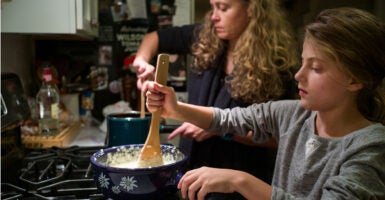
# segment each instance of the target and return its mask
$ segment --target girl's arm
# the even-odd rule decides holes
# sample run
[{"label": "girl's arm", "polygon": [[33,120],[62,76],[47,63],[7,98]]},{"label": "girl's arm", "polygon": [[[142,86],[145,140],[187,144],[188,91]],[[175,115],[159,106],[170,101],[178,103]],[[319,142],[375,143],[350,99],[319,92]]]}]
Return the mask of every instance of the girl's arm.
[{"label": "girl's arm", "polygon": [[188,122],[193,124],[203,129],[207,129],[211,125],[213,118],[213,109],[210,107],[206,107],[189,104],[177,101],[174,89],[171,87],[164,86],[155,82],[146,82],[144,86],[146,92],[147,100],[146,106],[150,112],[154,112],[162,108],[161,116],[165,118],[169,118],[174,119],[179,121]]}]

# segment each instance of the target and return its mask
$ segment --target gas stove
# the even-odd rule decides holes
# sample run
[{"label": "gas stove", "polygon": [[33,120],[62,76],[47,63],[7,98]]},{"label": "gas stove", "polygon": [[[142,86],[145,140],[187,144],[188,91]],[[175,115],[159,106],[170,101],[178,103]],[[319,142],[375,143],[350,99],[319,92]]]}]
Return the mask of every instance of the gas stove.
[{"label": "gas stove", "polygon": [[14,166],[14,169],[6,170],[12,172],[14,177],[7,180],[2,180],[1,189],[1,199],[105,199],[101,193],[97,189],[93,180],[93,176],[89,160],[91,155],[95,152],[104,147],[82,147],[74,146],[66,148],[59,148],[55,147],[43,149],[25,149],[26,153],[19,166]]},{"label": "gas stove", "polygon": [[[97,151],[104,147],[83,147],[73,146],[66,148],[60,148],[56,147],[41,149],[25,149],[25,155],[18,164],[11,168],[3,171],[6,175],[2,176],[1,185],[1,199],[5,200],[22,199],[48,199],[52,200],[59,199],[107,199],[98,190],[93,179],[93,172],[90,163],[90,156]],[[172,200],[180,199],[178,194],[165,198]]]}]

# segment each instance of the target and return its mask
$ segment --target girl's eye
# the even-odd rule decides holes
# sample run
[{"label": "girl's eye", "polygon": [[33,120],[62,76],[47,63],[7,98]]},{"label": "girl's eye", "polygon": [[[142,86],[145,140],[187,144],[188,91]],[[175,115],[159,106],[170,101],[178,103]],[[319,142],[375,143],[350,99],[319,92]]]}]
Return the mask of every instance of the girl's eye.
[{"label": "girl's eye", "polygon": [[317,72],[321,72],[321,67],[317,65],[313,64],[309,67],[314,71]]},{"label": "girl's eye", "polygon": [[309,70],[316,71],[314,72],[319,72],[321,71],[321,67],[318,65],[314,63],[310,62],[304,62],[302,61],[301,65],[301,69],[303,67],[308,69]]}]

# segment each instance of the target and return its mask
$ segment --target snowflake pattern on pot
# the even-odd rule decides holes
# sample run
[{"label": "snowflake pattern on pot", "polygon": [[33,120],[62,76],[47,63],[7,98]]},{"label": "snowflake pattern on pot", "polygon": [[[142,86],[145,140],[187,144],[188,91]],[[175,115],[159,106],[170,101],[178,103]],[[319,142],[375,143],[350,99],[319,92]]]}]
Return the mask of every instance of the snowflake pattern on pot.
[{"label": "snowflake pattern on pot", "polygon": [[109,183],[109,178],[108,178],[102,173],[101,173],[98,178],[100,186],[103,188],[103,187],[108,189]]},{"label": "snowflake pattern on pot", "polygon": [[135,177],[131,177],[127,176],[128,177],[122,177],[120,184],[120,186],[127,190],[127,191],[131,191],[132,190],[136,187],[139,187],[136,184],[137,181],[133,178]]},{"label": "snowflake pattern on pot", "polygon": [[112,192],[116,193],[114,194],[119,194],[121,192],[119,188],[119,186],[114,186],[110,189],[112,189]]}]

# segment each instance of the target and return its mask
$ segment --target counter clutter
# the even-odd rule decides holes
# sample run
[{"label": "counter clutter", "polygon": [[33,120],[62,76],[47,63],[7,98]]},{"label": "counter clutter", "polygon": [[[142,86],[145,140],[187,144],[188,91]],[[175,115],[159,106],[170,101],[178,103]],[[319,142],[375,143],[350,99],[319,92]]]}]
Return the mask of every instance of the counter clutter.
[{"label": "counter clutter", "polygon": [[45,148],[54,146],[59,147],[64,147],[70,145],[70,144],[77,136],[82,126],[82,122],[78,120],[74,122],[70,125],[66,127],[56,134],[57,135],[52,136],[42,135],[44,136],[38,135],[30,135],[22,134],[21,136],[21,140],[23,145],[28,148]]},{"label": "counter clutter", "polygon": [[[65,136],[69,137],[63,137],[63,134],[60,134],[56,137],[50,137],[28,136],[22,135],[22,143],[30,148],[39,148],[51,146],[64,147],[77,146],[82,147],[105,146],[106,137],[108,132],[101,131],[99,122],[94,121],[88,125],[80,124],[80,122],[76,122],[72,127],[67,127],[70,129],[64,129],[68,131]],[[161,144],[171,144],[175,146],[179,146],[179,138],[175,138],[171,140],[167,138],[169,133],[161,133],[160,138]]]},{"label": "counter clutter", "polygon": [[[103,111],[106,118],[102,123],[91,115],[86,116],[88,117],[79,116],[78,111],[80,109],[72,105],[79,105],[79,101],[73,101],[78,99],[78,96],[73,95],[69,98],[63,98],[63,100],[60,104],[59,123],[59,134],[54,136],[41,136],[39,133],[38,125],[33,113],[31,118],[25,120],[21,126],[21,136],[22,142],[25,147],[32,148],[63,147],[77,146],[81,147],[104,146],[109,146],[107,142],[107,117],[114,113],[125,113],[134,112],[126,102],[120,101],[114,104],[106,106]],[[179,146],[179,138],[174,138],[172,141],[167,139],[170,130],[167,130],[160,133],[160,140],[162,144],[171,144],[175,146]],[[170,120],[164,120],[165,125],[178,125],[181,123]],[[131,125],[125,124],[127,125],[121,124],[127,127],[127,135],[129,133]],[[132,144],[136,142],[127,142],[121,144]]]}]

